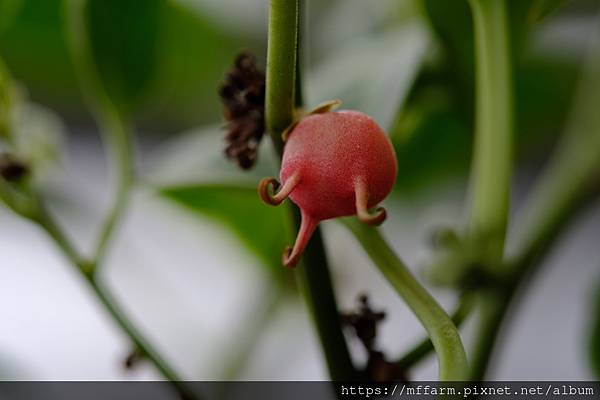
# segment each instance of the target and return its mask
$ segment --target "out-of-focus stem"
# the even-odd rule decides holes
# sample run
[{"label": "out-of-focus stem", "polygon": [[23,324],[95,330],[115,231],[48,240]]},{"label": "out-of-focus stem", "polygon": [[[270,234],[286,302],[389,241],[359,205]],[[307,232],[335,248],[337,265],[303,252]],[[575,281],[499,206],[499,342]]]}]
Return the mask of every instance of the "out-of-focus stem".
[{"label": "out-of-focus stem", "polygon": [[111,238],[126,208],[134,178],[131,140],[133,133],[127,118],[121,113],[108,96],[100,80],[94,61],[85,25],[85,18],[84,14],[87,0],[66,0],[65,5],[65,10],[67,26],[67,37],[74,66],[84,98],[103,134],[103,138],[114,162],[116,179],[116,194],[111,208],[100,229],[96,247],[92,257],[96,266],[100,266],[108,247]]},{"label": "out-of-focus stem", "polygon": [[523,227],[519,232],[515,241],[517,247],[506,263],[512,278],[512,285],[503,290],[491,293],[488,299],[487,313],[478,333],[473,362],[472,379],[479,380],[484,378],[504,319],[516,293],[523,291],[532,275],[542,263],[546,255],[574,217],[592,201],[598,198],[600,190],[600,114],[597,110],[597,105],[600,101],[600,41],[598,34],[600,26],[597,19],[596,35],[590,35],[592,41],[583,70],[580,83],[562,141],[558,145],[554,155],[533,189],[523,208],[522,218],[517,218]]},{"label": "out-of-focus stem", "polygon": [[471,180],[471,209],[468,232],[473,237],[480,237],[486,240],[490,258],[498,261],[502,259],[508,216],[512,169],[513,115],[513,96],[506,0],[470,0],[474,20],[476,75],[476,128]]},{"label": "out-of-focus stem", "polygon": [[469,371],[466,355],[458,330],[452,320],[437,302],[415,278],[386,242],[377,229],[365,225],[351,218],[347,218],[342,221],[348,227],[383,274],[396,290],[420,321],[430,338],[438,358],[440,380],[447,381],[459,381],[467,379]]}]

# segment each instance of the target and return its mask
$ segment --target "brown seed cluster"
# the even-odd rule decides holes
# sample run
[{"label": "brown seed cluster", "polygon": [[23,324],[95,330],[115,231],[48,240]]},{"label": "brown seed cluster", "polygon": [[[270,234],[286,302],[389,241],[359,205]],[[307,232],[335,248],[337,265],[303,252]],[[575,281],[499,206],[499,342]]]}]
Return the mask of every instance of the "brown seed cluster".
[{"label": "brown seed cluster", "polygon": [[26,165],[22,162],[11,155],[7,153],[0,153],[0,177],[9,182],[14,182],[18,181],[22,178],[28,173],[28,169]]},{"label": "brown seed cluster", "polygon": [[249,169],[253,167],[257,158],[258,146],[265,130],[264,108],[265,98],[265,74],[257,66],[255,56],[248,52],[242,52],[235,59],[233,68],[226,75],[225,81],[219,89],[219,94],[224,105],[224,117],[227,122],[226,126],[227,132],[225,137],[227,144],[225,151],[227,158],[234,161],[243,169]]}]

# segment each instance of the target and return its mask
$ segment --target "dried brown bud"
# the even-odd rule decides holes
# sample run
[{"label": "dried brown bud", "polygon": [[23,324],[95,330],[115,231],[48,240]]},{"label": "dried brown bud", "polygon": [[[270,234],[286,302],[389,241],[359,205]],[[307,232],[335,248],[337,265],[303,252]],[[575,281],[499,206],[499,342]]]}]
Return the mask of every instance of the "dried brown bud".
[{"label": "dried brown bud", "polygon": [[12,182],[18,181],[24,177],[28,172],[28,167],[21,161],[17,159],[12,155],[7,153],[2,153],[4,154],[0,154],[0,177],[7,181]]},{"label": "dried brown bud", "polygon": [[226,75],[225,81],[218,91],[224,106],[224,117],[227,122],[226,127],[227,131],[226,140],[228,144],[225,150],[226,155],[230,160],[235,160],[242,169],[249,169],[254,166],[257,156],[258,146],[265,130],[264,110],[265,94],[265,74],[257,67],[255,58],[250,52],[243,52],[236,57],[233,68]]},{"label": "dried brown bud", "polygon": [[359,307],[357,311],[349,312],[342,315],[342,322],[346,325],[352,327],[357,337],[362,343],[365,348],[368,352],[374,351],[377,332],[377,325],[385,319],[385,312],[380,311],[376,312],[371,308],[367,296],[363,294],[359,298]]}]

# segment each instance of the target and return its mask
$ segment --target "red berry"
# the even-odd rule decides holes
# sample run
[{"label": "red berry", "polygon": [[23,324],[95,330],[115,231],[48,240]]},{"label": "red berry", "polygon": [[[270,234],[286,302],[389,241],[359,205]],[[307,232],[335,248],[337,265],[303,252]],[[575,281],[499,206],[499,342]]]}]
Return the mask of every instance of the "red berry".
[{"label": "red berry", "polygon": [[269,186],[279,186],[276,180],[269,178],[263,179],[259,187],[259,191],[264,201],[273,205],[279,204],[288,197],[301,209],[302,223],[293,250],[286,249],[283,258],[284,265],[293,266],[297,263],[310,238],[320,221],[341,216],[356,215],[364,223],[375,224],[382,223],[386,216],[385,210],[379,207],[374,214],[369,214],[368,209],[377,205],[391,192],[397,175],[397,162],[394,150],[390,141],[380,126],[371,118],[365,114],[357,111],[342,111],[310,115],[304,118],[293,128],[285,145],[280,175],[282,186],[278,193],[273,195],[269,193]]}]

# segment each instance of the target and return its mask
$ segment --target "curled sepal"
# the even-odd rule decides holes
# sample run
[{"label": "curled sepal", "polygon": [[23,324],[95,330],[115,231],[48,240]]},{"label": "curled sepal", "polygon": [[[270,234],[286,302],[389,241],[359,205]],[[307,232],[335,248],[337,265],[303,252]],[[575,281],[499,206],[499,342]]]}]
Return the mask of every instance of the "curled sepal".
[{"label": "curled sepal", "polygon": [[311,110],[307,115],[320,114],[331,112],[335,110],[341,106],[342,102],[340,99],[332,99],[334,100],[329,100],[321,103]]},{"label": "curled sepal", "polygon": [[284,250],[282,257],[282,262],[284,266],[291,268],[295,267],[299,261],[303,253],[318,225],[319,221],[310,215],[303,211],[301,211],[301,225],[294,246],[287,246]]},{"label": "curled sepal", "polygon": [[307,116],[318,114],[323,114],[334,111],[342,105],[342,101],[338,99],[333,99],[321,103],[307,113],[302,110],[298,110],[299,112],[295,116],[294,120],[282,133],[282,139],[285,143],[289,137],[294,128],[297,126],[301,119]]},{"label": "curled sepal", "polygon": [[381,224],[386,219],[387,215],[385,208],[381,207],[376,208],[373,213],[369,213],[368,206],[369,194],[367,186],[363,179],[357,179],[355,186],[355,203],[357,216],[361,222],[376,226]]},{"label": "curled sepal", "polygon": [[300,181],[299,174],[295,174],[286,180],[286,181],[279,191],[280,192],[274,193],[280,186],[279,182],[274,178],[265,178],[260,181],[258,188],[258,192],[262,200],[267,204],[275,206],[281,204],[290,194]]},{"label": "curled sepal", "polygon": [[297,120],[292,123],[283,131],[281,135],[282,139],[284,142],[288,140],[289,136],[295,127],[298,125],[299,121],[300,120]]}]

